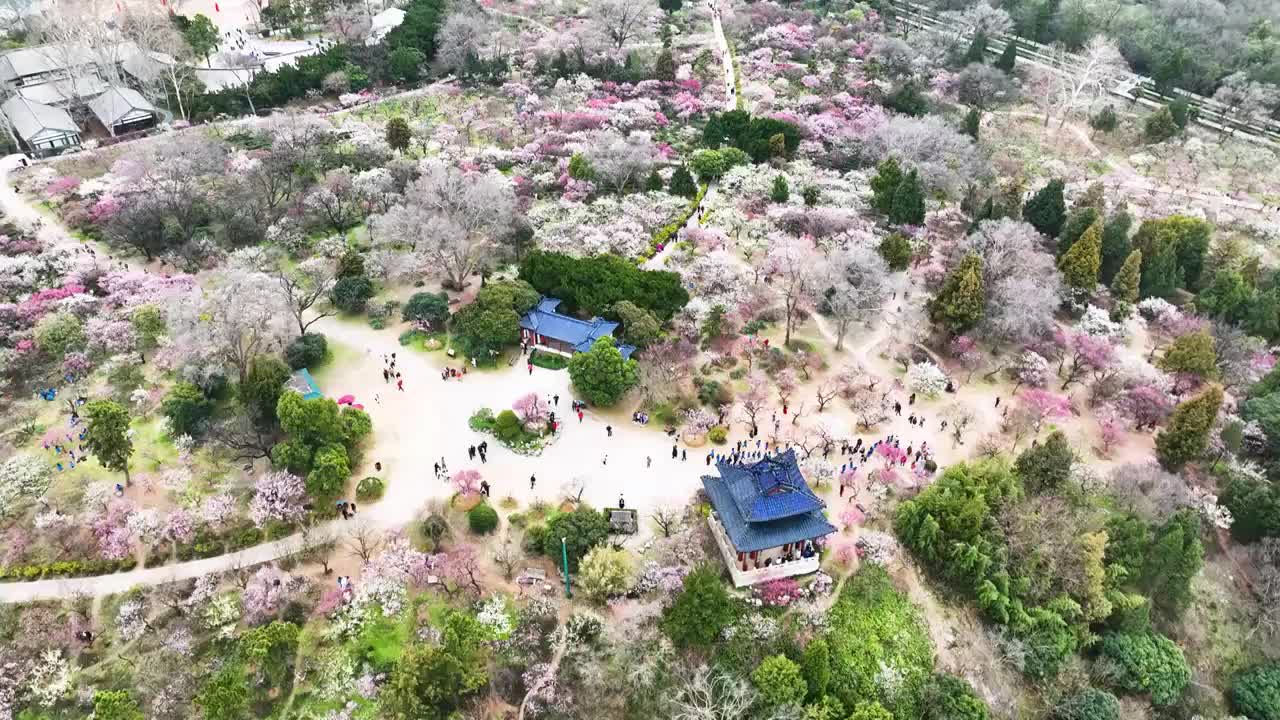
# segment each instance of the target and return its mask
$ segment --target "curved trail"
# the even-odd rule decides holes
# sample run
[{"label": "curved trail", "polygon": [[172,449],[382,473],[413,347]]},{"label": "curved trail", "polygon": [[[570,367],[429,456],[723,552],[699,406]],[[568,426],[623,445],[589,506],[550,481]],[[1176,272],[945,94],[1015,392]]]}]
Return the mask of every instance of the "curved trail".
[{"label": "curved trail", "polygon": [[[583,477],[586,489],[582,500],[597,507],[612,506],[623,493],[629,505],[643,512],[660,504],[683,503],[700,484],[705,451],[694,451],[686,461],[671,458],[671,440],[658,431],[630,423],[626,410],[586,414],[583,422],[567,417],[572,396],[567,372],[535,368],[531,376],[524,364],[468,374],[465,380],[442,381],[438,361],[446,359],[441,351],[430,356],[399,347],[394,333],[327,318],[313,326],[333,342],[351,349],[356,357],[323,375],[322,389],[331,397],[352,392],[373,418],[374,432],[365,456],[368,467],[355,470],[353,478],[372,473],[372,462],[382,462],[388,491],[378,503],[362,507],[354,520],[337,519],[318,525],[306,539],[311,545],[337,540],[359,525],[382,530],[394,530],[414,521],[432,500],[446,500],[454,494],[450,484],[434,477],[432,465],[444,457],[450,470],[475,467],[491,484],[494,498],[510,495],[526,506],[533,499],[558,502],[564,482]],[[113,594],[138,585],[156,585],[239,569],[298,553],[308,547],[301,533],[216,557],[101,576],[0,584],[0,603],[27,602],[42,599]],[[558,440],[537,457],[518,456],[491,440],[488,464],[467,461],[466,447],[491,438],[469,430],[466,419],[479,407],[507,409],[517,397],[532,391],[548,398],[559,394],[558,417],[567,420]],[[394,384],[380,384],[383,353],[396,352],[406,390],[397,393]],[[530,474],[537,477],[536,487],[529,489]],[[613,426],[612,438],[606,433],[605,425]]]}]

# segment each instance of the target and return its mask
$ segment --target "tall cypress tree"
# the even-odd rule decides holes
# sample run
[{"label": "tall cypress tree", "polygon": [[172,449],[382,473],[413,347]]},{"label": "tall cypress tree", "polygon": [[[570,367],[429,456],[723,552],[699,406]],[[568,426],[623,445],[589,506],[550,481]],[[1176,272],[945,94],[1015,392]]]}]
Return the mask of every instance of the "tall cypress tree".
[{"label": "tall cypress tree", "polygon": [[981,112],[976,108],[971,108],[967,114],[964,121],[964,132],[972,138],[976,142],[979,138],[980,132]]},{"label": "tall cypress tree", "polygon": [[923,192],[917,171],[913,169],[899,184],[894,193],[889,213],[889,221],[895,224],[919,225],[923,223],[926,212]]},{"label": "tall cypress tree", "polygon": [[1114,277],[1111,287],[1112,297],[1121,302],[1130,304],[1137,303],[1139,296],[1142,255],[1141,250],[1134,249]]},{"label": "tall cypress tree", "polygon": [[668,191],[673,195],[690,198],[694,197],[697,193],[697,188],[691,173],[683,164],[674,171],[670,181]]},{"label": "tall cypress tree", "polygon": [[1200,538],[1200,520],[1194,510],[1184,509],[1174,514],[1155,534],[1154,542],[1150,545],[1143,567],[1141,582],[1143,588],[1151,599],[1154,606],[1177,617],[1191,602],[1191,582],[1202,567],[1204,552]]},{"label": "tall cypress tree", "polygon": [[938,293],[928,304],[928,310],[932,321],[954,334],[962,333],[973,327],[982,320],[985,312],[985,289],[982,273],[982,259],[977,255],[970,252],[947,278]]},{"label": "tall cypress tree", "polygon": [[1023,218],[1040,232],[1050,238],[1058,237],[1065,221],[1064,181],[1055,178],[1038,191],[1025,204],[1023,210]]},{"label": "tall cypress tree", "polygon": [[1101,223],[1095,222],[1059,261],[1058,266],[1068,286],[1083,291],[1090,291],[1097,285],[1098,275],[1101,259]]},{"label": "tall cypress tree", "polygon": [[995,64],[996,67],[1006,73],[1012,73],[1016,64],[1017,56],[1017,44],[1015,40],[1009,39],[1006,43],[1005,47]]},{"label": "tall cypress tree", "polygon": [[889,157],[877,166],[877,173],[869,182],[873,194],[871,203],[874,208],[883,214],[888,215],[892,206],[894,194],[904,177],[900,166],[895,158]]},{"label": "tall cypress tree", "polygon": [[1100,213],[1094,207],[1079,207],[1070,213],[1058,237],[1057,250],[1057,255],[1060,259],[1082,235],[1093,225],[1101,221]]},{"label": "tall cypress tree", "polygon": [[981,63],[985,62],[985,57],[988,44],[988,39],[985,33],[980,30],[974,34],[974,36],[964,58],[966,63]]},{"label": "tall cypress tree", "polygon": [[1144,298],[1149,297],[1170,297],[1181,284],[1181,275],[1178,267],[1176,250],[1172,243],[1158,240],[1150,244],[1148,248],[1143,248],[1143,264],[1140,282],[1140,296]]},{"label": "tall cypress tree", "polygon": [[1123,206],[1116,209],[1107,220],[1103,228],[1102,245],[1102,262],[1100,270],[1101,280],[1105,283],[1111,283],[1116,274],[1129,256],[1132,248],[1128,235],[1132,222],[1132,217]]},{"label": "tall cypress tree", "polygon": [[1171,471],[1178,471],[1189,462],[1201,456],[1206,449],[1209,435],[1217,416],[1223,397],[1222,389],[1215,385],[1195,397],[1183,402],[1176,407],[1167,427],[1157,435],[1155,443],[1157,457],[1162,466]]}]

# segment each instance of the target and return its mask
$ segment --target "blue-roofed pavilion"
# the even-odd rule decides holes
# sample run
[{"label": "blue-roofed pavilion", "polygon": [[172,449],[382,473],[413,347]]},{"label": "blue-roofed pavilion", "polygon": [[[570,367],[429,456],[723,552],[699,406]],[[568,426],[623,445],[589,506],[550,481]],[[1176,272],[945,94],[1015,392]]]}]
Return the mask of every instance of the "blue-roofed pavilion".
[{"label": "blue-roofed pavilion", "polygon": [[[589,350],[596,340],[605,336],[614,336],[619,323],[596,317],[586,321],[558,312],[559,299],[542,297],[536,306],[520,319],[521,339],[535,348],[568,356]],[[632,345],[618,344],[618,348],[624,358],[629,358],[636,348]]]},{"label": "blue-roofed pavilion", "polygon": [[717,463],[718,476],[703,476],[702,482],[714,510],[710,523],[732,572],[736,585],[741,586],[776,578],[817,571],[818,560],[814,542],[837,530],[826,520],[825,503],[812,492],[803,476],[794,449],[749,464]]}]

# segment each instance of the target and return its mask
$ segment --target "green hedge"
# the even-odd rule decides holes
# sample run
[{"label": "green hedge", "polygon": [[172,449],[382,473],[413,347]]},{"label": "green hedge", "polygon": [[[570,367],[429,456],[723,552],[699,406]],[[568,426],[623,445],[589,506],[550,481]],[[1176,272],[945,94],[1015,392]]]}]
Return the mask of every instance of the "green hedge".
[{"label": "green hedge", "polygon": [[651,259],[658,251],[658,245],[664,245],[672,239],[694,214],[705,196],[709,186],[704,183],[699,188],[698,192],[691,201],[689,207],[678,215],[669,223],[658,230],[651,241],[649,248],[641,256],[641,261]]},{"label": "green hedge", "polygon": [[569,364],[569,358],[554,353],[540,352],[535,351],[530,355],[529,362],[538,367],[553,370],[561,370],[566,368]]},{"label": "green hedge", "polygon": [[131,557],[118,560],[72,560],[8,567],[0,567],[0,581],[29,581],[52,577],[76,577],[101,575],[133,569],[137,563],[136,558]]}]

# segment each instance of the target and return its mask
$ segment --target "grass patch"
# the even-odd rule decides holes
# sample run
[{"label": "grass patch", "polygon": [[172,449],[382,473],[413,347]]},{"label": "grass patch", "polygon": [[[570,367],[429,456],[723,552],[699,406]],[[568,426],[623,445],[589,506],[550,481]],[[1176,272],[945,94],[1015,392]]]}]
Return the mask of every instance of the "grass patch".
[{"label": "grass patch", "polygon": [[361,658],[380,670],[389,670],[401,656],[405,645],[412,636],[412,625],[408,620],[410,614],[388,617],[374,611],[369,616],[356,642],[356,651]]},{"label": "grass patch", "polygon": [[534,366],[546,369],[555,370],[561,370],[567,368],[569,364],[569,359],[561,355],[552,353],[534,351],[530,356],[529,360]]},{"label": "grass patch", "polygon": [[131,423],[134,434],[133,440],[135,448],[134,460],[135,468],[153,472],[177,462],[177,450],[166,432],[162,429],[159,417],[154,417],[148,420]]}]

